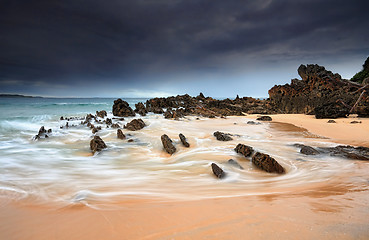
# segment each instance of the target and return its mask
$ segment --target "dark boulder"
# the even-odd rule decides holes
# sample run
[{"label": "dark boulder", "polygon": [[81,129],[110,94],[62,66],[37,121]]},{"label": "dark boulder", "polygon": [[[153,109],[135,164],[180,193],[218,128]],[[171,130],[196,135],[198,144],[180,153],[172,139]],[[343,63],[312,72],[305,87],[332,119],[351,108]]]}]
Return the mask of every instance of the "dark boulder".
[{"label": "dark boulder", "polygon": [[253,152],[254,151],[252,147],[242,144],[238,144],[234,150],[238,153],[240,153],[246,157],[252,156],[251,155]]},{"label": "dark boulder", "polygon": [[259,168],[269,173],[276,173],[280,174],[285,173],[285,171],[283,167],[273,158],[266,154],[260,153],[261,152],[256,152],[254,156],[252,158],[252,162]]},{"label": "dark boulder", "polygon": [[272,118],[269,116],[262,116],[260,117],[259,117],[255,120],[262,121],[272,121]]},{"label": "dark boulder", "polygon": [[230,141],[234,139],[231,137],[232,135],[228,133],[225,133],[217,131],[212,134],[216,137],[217,140],[222,141]]},{"label": "dark boulder", "polygon": [[146,126],[143,120],[141,119],[134,119],[130,122],[128,123],[123,127],[129,130],[134,131],[139,130],[145,127]]},{"label": "dark boulder", "polygon": [[185,136],[181,133],[180,132],[179,137],[182,143],[185,147],[190,147],[190,145],[187,141]]},{"label": "dark boulder", "polygon": [[234,166],[235,167],[239,168],[240,169],[244,169],[237,161],[233,159],[230,159],[226,162],[229,164]]},{"label": "dark boulder", "polygon": [[225,177],[225,173],[217,164],[213,163],[211,164],[212,170],[214,174],[217,178],[221,178],[220,179]]},{"label": "dark boulder", "polygon": [[108,118],[105,120],[106,125],[107,124],[108,125],[112,125],[112,119]]},{"label": "dark boulder", "polygon": [[314,148],[310,146],[305,146],[305,145],[301,147],[300,152],[301,153],[305,155],[318,155],[320,152]]},{"label": "dark boulder", "polygon": [[90,148],[92,151],[94,153],[98,151],[100,151],[107,147],[103,140],[98,136],[94,136],[94,137],[90,142]]},{"label": "dark boulder", "polygon": [[123,140],[123,139],[127,138],[126,137],[121,129],[118,129],[117,132],[117,136],[118,138]]},{"label": "dark boulder", "polygon": [[113,110],[113,115],[115,116],[124,117],[135,116],[135,112],[132,109],[127,102],[121,99],[118,99],[114,101]]},{"label": "dark boulder", "polygon": [[103,118],[107,116],[107,112],[104,110],[100,111],[96,111],[96,115],[101,118]]},{"label": "dark boulder", "polygon": [[166,152],[172,155],[176,150],[175,146],[173,144],[171,139],[165,134],[161,136],[161,140],[164,148]]},{"label": "dark boulder", "polygon": [[328,123],[336,123],[336,121],[334,120],[328,120],[327,124]]},{"label": "dark boulder", "polygon": [[315,116],[318,119],[330,118],[333,119],[345,117],[349,114],[349,109],[341,103],[333,103],[331,102],[315,108],[314,110]]}]

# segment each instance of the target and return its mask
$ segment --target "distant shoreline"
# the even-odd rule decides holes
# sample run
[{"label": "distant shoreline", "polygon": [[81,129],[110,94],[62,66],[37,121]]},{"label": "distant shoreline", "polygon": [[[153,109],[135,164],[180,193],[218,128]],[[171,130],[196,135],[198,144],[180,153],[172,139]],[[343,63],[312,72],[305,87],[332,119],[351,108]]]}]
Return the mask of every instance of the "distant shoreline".
[{"label": "distant shoreline", "polygon": [[0,98],[44,98],[40,96],[30,96],[18,94],[0,94]]}]

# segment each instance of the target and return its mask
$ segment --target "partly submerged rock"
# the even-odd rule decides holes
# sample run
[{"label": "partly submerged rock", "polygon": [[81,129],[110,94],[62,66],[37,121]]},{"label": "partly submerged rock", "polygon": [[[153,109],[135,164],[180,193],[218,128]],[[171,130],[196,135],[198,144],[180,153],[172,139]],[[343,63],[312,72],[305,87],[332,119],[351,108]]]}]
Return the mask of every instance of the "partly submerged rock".
[{"label": "partly submerged rock", "polygon": [[237,161],[233,159],[230,159],[226,162],[229,164],[234,166],[235,167],[239,168],[240,169],[244,169]]},{"label": "partly submerged rock", "polygon": [[136,112],[142,116],[146,116],[147,112],[148,112],[145,106],[142,102],[140,102],[136,104],[135,105],[136,108],[135,111]]},{"label": "partly submerged rock", "polygon": [[261,152],[256,152],[254,156],[252,158],[252,162],[259,168],[269,173],[276,173],[280,174],[285,173],[285,169],[273,158],[266,154],[260,153]]},{"label": "partly submerged rock", "polygon": [[134,119],[130,122],[128,123],[123,127],[129,130],[134,131],[139,130],[145,127],[145,124],[143,120],[141,119]]},{"label": "partly submerged rock", "polygon": [[262,116],[260,117],[259,117],[255,120],[262,121],[272,121],[272,118],[269,116]]},{"label": "partly submerged rock", "polygon": [[100,151],[107,147],[104,141],[98,136],[94,136],[94,137],[90,142],[90,148],[92,151],[94,153],[98,151]]},{"label": "partly submerged rock", "polygon": [[221,178],[225,177],[225,173],[217,164],[213,163],[211,164],[212,170],[215,176],[221,179]]},{"label": "partly submerged rock", "polygon": [[327,123],[336,123],[336,121],[331,119],[330,121],[329,119]]},{"label": "partly submerged rock", "polygon": [[240,153],[246,157],[252,156],[251,155],[253,152],[254,151],[252,147],[242,144],[238,144],[234,150],[238,153]]},{"label": "partly submerged rock", "polygon": [[117,132],[117,136],[118,138],[123,140],[123,139],[127,138],[126,137],[121,129],[118,129]]},{"label": "partly submerged rock", "polygon": [[190,145],[187,141],[185,136],[181,133],[180,132],[179,137],[182,143],[185,147],[190,147]]},{"label": "partly submerged rock", "polygon": [[301,147],[300,152],[301,153],[307,155],[318,155],[320,152],[314,148],[313,147],[304,145],[304,146]]},{"label": "partly submerged rock", "polygon": [[231,137],[232,135],[228,133],[225,133],[217,131],[212,134],[216,137],[217,140],[222,141],[230,141],[234,139]]},{"label": "partly submerged rock", "polygon": [[52,133],[52,129],[45,130],[47,129],[43,128],[45,127],[44,126],[40,127],[40,128],[37,135],[35,135],[33,139],[36,140],[38,140],[42,138],[47,138],[50,137],[46,134],[48,133]]},{"label": "partly submerged rock", "polygon": [[161,140],[164,148],[167,153],[172,154],[176,151],[176,149],[172,142],[172,140],[165,134],[164,133],[161,137]]},{"label": "partly submerged rock", "polygon": [[262,123],[252,121],[248,121],[247,124],[250,125],[259,125]]},{"label": "partly submerged rock", "polygon": [[333,156],[341,157],[349,159],[358,160],[369,160],[369,148],[365,147],[358,147],[339,145],[340,146],[325,148],[319,148],[320,150]]}]

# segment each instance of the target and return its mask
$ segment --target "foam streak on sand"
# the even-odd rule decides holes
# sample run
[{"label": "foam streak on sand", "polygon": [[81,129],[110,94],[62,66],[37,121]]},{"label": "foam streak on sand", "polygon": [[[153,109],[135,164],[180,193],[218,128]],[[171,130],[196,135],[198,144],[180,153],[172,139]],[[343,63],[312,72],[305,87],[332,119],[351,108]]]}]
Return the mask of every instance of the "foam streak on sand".
[{"label": "foam streak on sand", "polygon": [[[369,235],[369,210],[367,202],[369,194],[368,162],[349,160],[328,155],[308,156],[300,154],[294,143],[300,143],[318,147],[335,146],[337,142],[357,144],[368,146],[368,121],[362,119],[360,124],[352,124],[340,120],[334,125],[302,115],[272,115],[273,121],[255,125],[246,124],[250,120],[255,120],[257,116],[219,118],[214,119],[186,117],[178,121],[164,119],[162,115],[149,114],[142,118],[147,126],[138,131],[123,130],[128,139],[117,139],[116,129],[107,128],[101,123],[102,130],[97,133],[104,141],[108,147],[99,153],[91,154],[89,144],[92,134],[90,129],[79,124],[80,120],[69,120],[69,128],[58,128],[67,122],[52,113],[47,117],[38,119],[40,125],[54,129],[49,138],[33,141],[31,137],[37,133],[34,122],[28,125],[28,120],[35,121],[31,114],[25,120],[1,119],[0,194],[0,239],[200,239],[204,238],[225,239],[255,239],[259,238],[308,239],[316,238],[333,239],[367,239]],[[249,159],[233,151],[239,142],[275,158],[286,169],[286,173],[281,175],[266,173],[256,168]],[[172,156],[164,152],[160,137],[166,133],[173,141],[177,150]],[[219,165],[226,173],[226,178],[218,179],[212,174],[211,163]],[[232,134],[232,141],[217,141],[213,134],[216,131]],[[190,144],[189,149],[181,145],[178,133],[183,133]],[[113,123],[123,125],[131,121],[133,116],[123,120],[113,119]],[[231,158],[239,162],[243,169],[226,163]],[[355,136],[355,140],[338,134],[338,129]],[[333,131],[330,136],[328,128]]]}]

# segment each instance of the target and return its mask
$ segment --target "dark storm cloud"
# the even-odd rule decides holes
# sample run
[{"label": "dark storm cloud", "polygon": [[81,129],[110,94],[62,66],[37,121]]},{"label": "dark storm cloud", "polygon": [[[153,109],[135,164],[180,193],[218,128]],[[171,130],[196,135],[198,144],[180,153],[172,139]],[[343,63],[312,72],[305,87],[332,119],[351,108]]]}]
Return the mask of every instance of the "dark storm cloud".
[{"label": "dark storm cloud", "polygon": [[364,0],[342,1],[344,0],[308,1],[279,0],[275,1],[189,0],[185,1],[173,0],[138,0],[134,1],[114,0],[105,1],[101,0],[28,1],[10,0],[1,2],[0,15],[0,80],[3,86],[12,81],[33,84],[39,81],[62,81],[66,82],[103,80],[108,81],[127,81],[153,76],[160,79],[160,75],[175,73],[219,71],[233,65],[256,61],[264,62],[287,59],[302,59],[307,56],[322,57],[341,57],[358,54],[369,50],[368,2]]}]

